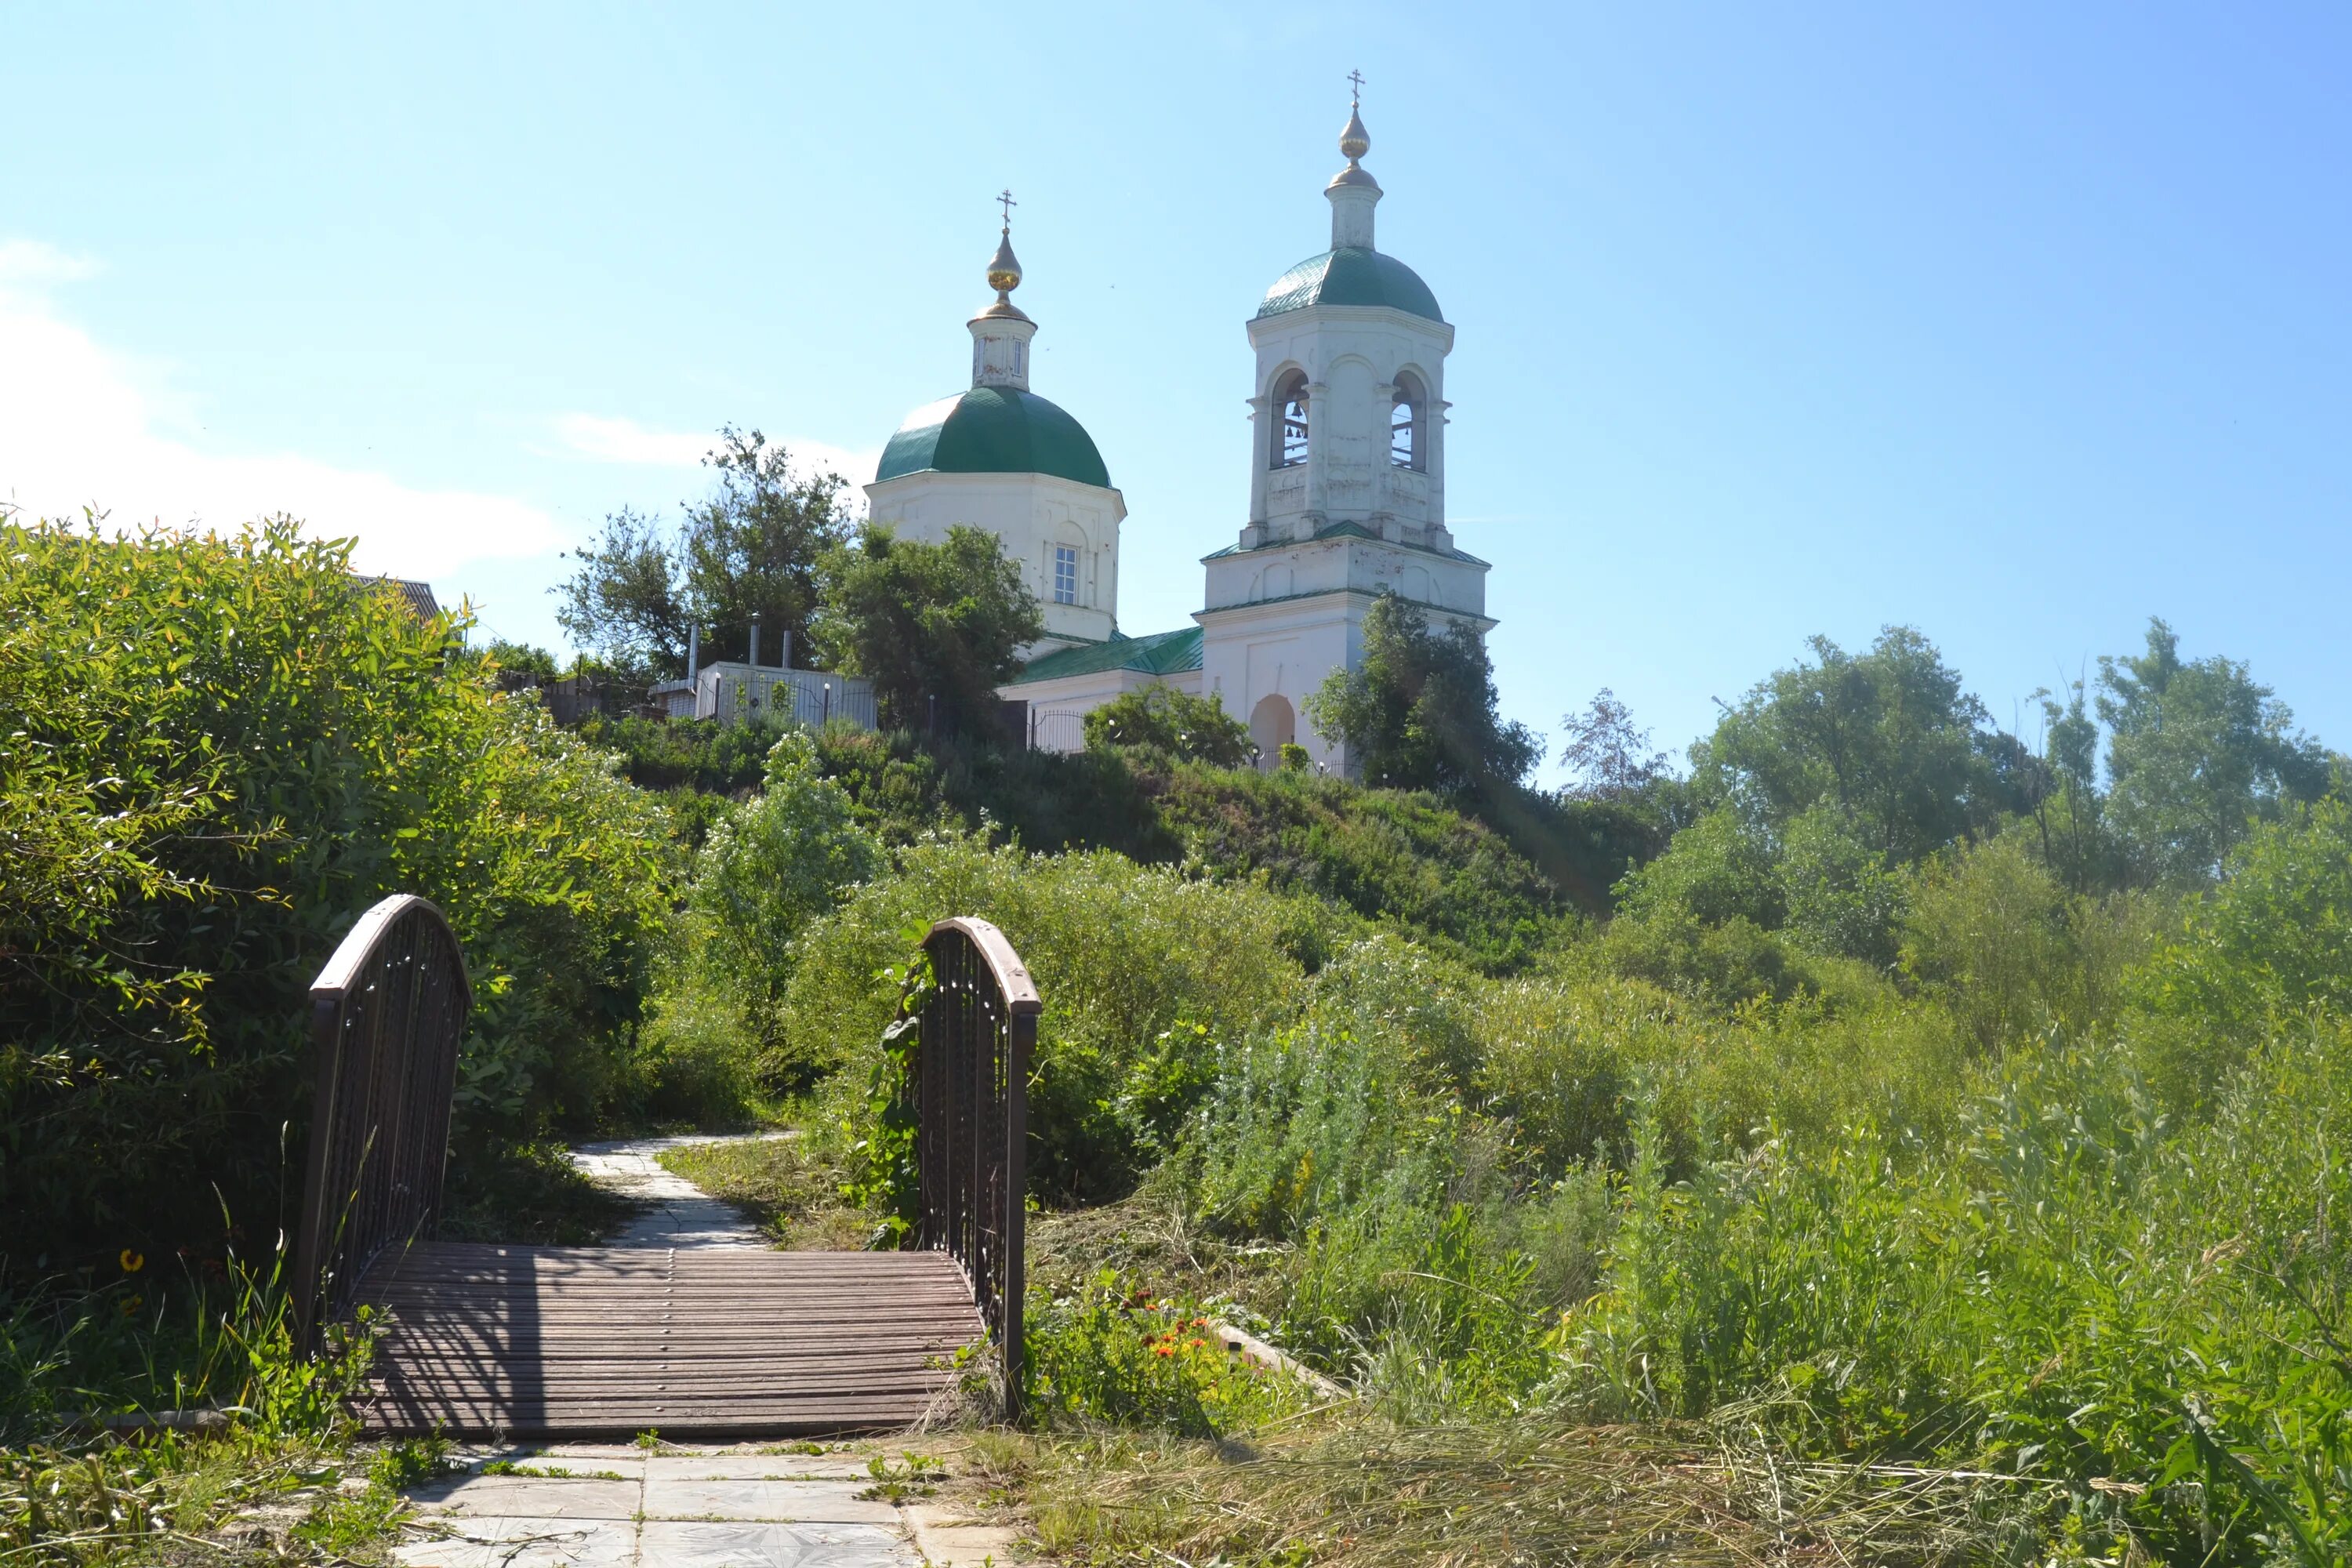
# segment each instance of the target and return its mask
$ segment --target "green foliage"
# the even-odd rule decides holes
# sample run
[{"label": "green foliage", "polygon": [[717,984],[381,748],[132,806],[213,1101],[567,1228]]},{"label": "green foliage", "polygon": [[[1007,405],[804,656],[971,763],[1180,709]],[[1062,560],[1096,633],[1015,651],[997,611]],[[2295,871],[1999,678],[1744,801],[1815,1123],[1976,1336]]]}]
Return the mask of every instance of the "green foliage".
[{"label": "green foliage", "polygon": [[436,1234],[439,1239],[545,1246],[592,1246],[601,1244],[640,1211],[640,1205],[587,1179],[560,1142],[463,1138],[448,1168]]},{"label": "green foliage", "polygon": [[2126,1025],[2142,1065],[2168,1105],[2181,1111],[2203,1105],[2253,1044],[2315,1012],[2352,1016],[2352,805],[2334,796],[2313,807],[2290,809],[2283,820],[2258,827],[2232,856],[2225,881],[2189,905],[2185,925],[2126,983],[2132,1004]]},{"label": "green foliage", "polygon": [[1157,1299],[1107,1270],[1076,1292],[1054,1298],[1034,1290],[1025,1314],[1027,1398],[1032,1409],[1047,1417],[1165,1429],[1185,1436],[1206,1438],[1246,1429],[1303,1404],[1296,1381],[1226,1352],[1213,1308],[1190,1300]]},{"label": "green foliage", "polygon": [[308,1110],[298,1071],[308,983],[350,921],[385,891],[424,892],[452,916],[473,970],[478,1005],[464,1056],[460,1112],[471,1126],[522,1130],[563,1115],[591,1115],[617,1086],[644,984],[643,952],[665,912],[668,837],[658,808],[613,775],[603,755],[556,731],[534,703],[499,699],[474,662],[452,659],[452,627],[418,622],[397,596],[349,571],[344,546],[309,542],[283,520],[227,540],[166,535],[121,540],[47,524],[0,529],[0,831],[9,835],[0,897],[0,1245],[14,1256],[200,1243],[218,1226],[215,1192],[258,1230],[278,1222],[282,1129]]},{"label": "green foliage", "polygon": [[794,648],[806,648],[817,596],[817,563],[849,532],[842,479],[824,473],[793,473],[784,447],[769,447],[759,430],[744,435],[729,426],[703,462],[718,477],[714,492],[687,509],[674,535],[653,520],[626,510],[609,517],[596,543],[573,553],[579,568],[565,584],[557,619],[578,644],[600,653],[611,665],[664,678],[683,675],[690,627],[701,627],[704,660],[746,659],[755,617],[764,636],[763,660],[773,663],[786,636]]},{"label": "green foliage", "polygon": [[2032,853],[2027,831],[2019,829],[1925,863],[1912,876],[1902,922],[1901,963],[1906,973],[1942,1005],[1979,1050],[1990,1052],[2055,1027],[2070,1037],[2083,1036],[2114,1015],[2127,968],[2147,954],[2158,902],[2121,892],[2099,900],[2066,891],[2053,873]]},{"label": "green foliage", "polygon": [[1912,627],[1884,629],[1869,652],[1856,657],[1822,636],[1809,640],[1813,659],[1777,672],[1756,688],[1693,752],[1696,774],[1738,806],[1747,822],[1779,827],[1826,803],[1852,824],[1855,836],[1889,865],[1916,859],[1998,820],[2020,803],[2011,777],[2015,760],[2000,737],[1990,731],[1987,712],[1930,643]]},{"label": "green foliage", "polygon": [[1053,1195],[1117,1195],[1139,1173],[1145,1130],[1171,1113],[1159,1098],[1160,1037],[1194,1024],[1219,1039],[1237,1038],[1288,1006],[1303,973],[1297,952],[1319,943],[1323,912],[1255,888],[1204,885],[1101,851],[1045,858],[951,835],[910,845],[895,872],[856,889],[839,910],[808,928],[787,994],[783,1024],[794,1047],[854,1068],[840,1089],[853,1142],[868,1136],[874,1113],[864,1089],[877,1066],[883,1030],[896,1014],[910,937],[947,912],[980,915],[1001,927],[1034,973],[1045,1002],[1031,1091],[1031,1178],[1036,1191]]},{"label": "green foliage", "polygon": [[772,742],[762,792],[721,814],[697,858],[684,906],[671,929],[668,955],[644,1034],[655,1109],[709,1121],[738,1121],[758,1101],[803,1090],[833,1059],[793,1048],[779,1016],[803,928],[835,906],[848,889],[880,873],[886,862],[880,844],[856,822],[848,794],[820,773],[817,743],[804,731],[790,730]]},{"label": "green foliage", "polygon": [[1094,751],[1122,749],[1148,750],[1167,758],[1232,769],[1248,764],[1254,750],[1246,725],[1227,714],[1218,698],[1197,696],[1156,684],[1124,693],[1087,713],[1084,722],[1087,747]]},{"label": "green foliage", "polygon": [[1900,1157],[1900,1126],[1862,1121],[1824,1141],[1780,1139],[1701,1164],[1685,1184],[1669,1182],[1655,1135],[1645,1135],[1624,1188],[1608,1291],[1562,1322],[1562,1393],[1621,1412],[1693,1413],[1775,1388],[1797,1394],[1819,1426],[1792,1429],[1803,1441],[1909,1453],[2061,1480],[2086,1524],[2130,1530],[2160,1553],[2204,1561],[2260,1562],[2304,1539],[2339,1552],[2347,1542],[2340,1500],[2352,1472],[2352,1382],[2328,1350],[2343,1310],[2344,1242],[2321,1221],[2352,1189],[2341,1152],[2352,1107],[2352,1038],[2338,1027],[2267,1047],[2230,1085],[2211,1122],[2179,1132],[2168,1127],[2118,1056],[2080,1050],[2022,1056],[1969,1107],[1962,1136],[1918,1160]]},{"label": "green foliage", "polygon": [[1221,881],[1264,878],[1276,888],[1310,892],[1369,919],[1392,921],[1434,945],[1491,970],[1523,968],[1568,918],[1558,890],[1503,836],[1427,793],[1368,788],[1338,779],[1286,772],[1271,773],[1190,766],[1145,769],[1139,775],[1168,830],[1180,840],[1185,863]]},{"label": "green foliage", "polygon": [[2162,619],[2151,619],[2143,655],[2102,658],[2098,715],[2111,731],[2106,763],[2113,782],[2105,810],[2137,877],[2151,883],[2196,883],[2212,879],[2229,851],[2257,820],[2273,819],[2286,804],[2316,800],[2328,787],[2329,760],[2318,743],[2292,729],[2292,713],[2240,663],[2219,657],[2186,663],[2179,657],[2178,637]]},{"label": "green foliage", "polygon": [[1071,754],[1003,748],[981,736],[918,737],[908,731],[873,733],[837,724],[817,734],[823,769],[849,793],[859,820],[887,844],[907,845],[935,830],[979,831],[985,824],[1003,828],[1019,844],[1040,852],[1106,847],[1146,862],[1173,860],[1181,847],[1163,825],[1136,773],[1122,756],[1094,752]]},{"label": "green foliage", "polygon": [[854,542],[835,546],[819,565],[820,602],[811,632],[834,668],[873,679],[884,725],[905,728],[942,726],[960,734],[982,731],[995,715],[995,689],[1018,672],[1017,650],[1044,636],[1043,616],[1016,563],[1003,557],[997,535],[986,530],[955,523],[938,544],[898,540],[887,525],[868,523]]},{"label": "green foliage", "polygon": [[1361,658],[1353,669],[1335,669],[1307,704],[1307,715],[1325,740],[1347,746],[1351,766],[1367,784],[1467,796],[1517,784],[1542,756],[1541,743],[1525,725],[1501,720],[1491,666],[1481,636],[1463,623],[1449,620],[1443,631],[1433,631],[1421,609],[1385,591],[1365,615]]}]

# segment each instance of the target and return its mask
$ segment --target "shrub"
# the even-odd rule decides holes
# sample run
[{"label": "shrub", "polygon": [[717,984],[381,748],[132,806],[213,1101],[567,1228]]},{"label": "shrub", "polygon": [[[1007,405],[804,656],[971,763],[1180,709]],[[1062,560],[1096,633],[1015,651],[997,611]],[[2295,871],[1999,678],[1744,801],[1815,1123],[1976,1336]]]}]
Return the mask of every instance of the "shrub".
[{"label": "shrub", "polygon": [[1149,750],[1167,758],[1225,768],[1242,767],[1251,761],[1254,751],[1246,726],[1226,713],[1219,699],[1200,697],[1156,684],[1124,693],[1088,712],[1083,721],[1087,750]]},{"label": "shrub", "polygon": [[1570,918],[1557,889],[1497,832],[1428,794],[1365,788],[1344,780],[1286,772],[1268,773],[1185,765],[1144,768],[1142,779],[1168,828],[1180,837],[1187,863],[1221,880],[1264,877],[1277,887],[1310,892],[1369,918],[1391,921],[1439,949],[1486,969],[1505,972],[1527,966]]},{"label": "shrub", "polygon": [[[719,820],[697,858],[680,929],[675,986],[708,998],[730,998],[757,1060],[753,1079],[772,1094],[805,1089],[824,1063],[784,1039],[778,1016],[797,953],[797,941],[810,921],[831,910],[849,889],[876,876],[886,865],[881,845],[854,820],[851,800],[839,785],[819,774],[817,748],[806,733],[790,730],[775,740],[767,758],[764,786],[759,796],[733,807]],[[698,1003],[681,999],[681,1005],[659,1014],[665,1023],[686,1023]],[[679,1045],[708,1031],[698,1019],[697,1031],[659,1030],[666,1040]],[[707,1045],[688,1054],[708,1058]]]},{"label": "shrub", "polygon": [[1296,1381],[1225,1351],[1214,1308],[1192,1300],[1157,1299],[1108,1270],[1079,1290],[1058,1298],[1034,1291],[1024,1319],[1029,1402],[1033,1408],[1052,1416],[1161,1429],[1203,1439],[1240,1430],[1303,1404]]},{"label": "shrub", "polygon": [[517,1131],[568,1115],[591,1115],[618,1083],[645,980],[641,953],[665,911],[668,834],[659,807],[614,776],[605,757],[557,732],[533,704],[498,698],[471,660],[453,663],[451,626],[421,622],[383,585],[349,572],[346,546],[309,542],[284,521],[227,539],[160,534],[121,540],[51,524],[0,527],[0,830],[10,835],[0,888],[0,1122],[8,1143],[0,1184],[0,1245],[12,1254],[111,1252],[128,1240],[161,1254],[216,1231],[221,1200],[259,1233],[277,1220],[282,1127],[306,1115],[299,1065],[309,980],[356,914],[388,890],[420,891],[446,909],[464,942],[479,1004],[464,1054],[460,1112],[473,1127]]},{"label": "shrub", "polygon": [[[898,990],[884,971],[905,961],[914,937],[940,917],[977,914],[999,925],[1030,968],[1044,1001],[1030,1105],[1032,1189],[1061,1197],[1117,1195],[1153,1157],[1153,1131],[1181,1113],[1193,1077],[1170,1069],[1195,1059],[1194,1040],[1237,1038],[1291,1007],[1303,972],[1298,953],[1320,944],[1323,912],[1254,888],[1205,885],[1102,851],[1046,858],[961,836],[939,836],[903,850],[897,871],[857,889],[838,911],[809,928],[787,992],[782,1027],[793,1048],[812,1059],[871,1067]],[[844,1103],[856,1137],[865,1137],[868,1106]]]}]

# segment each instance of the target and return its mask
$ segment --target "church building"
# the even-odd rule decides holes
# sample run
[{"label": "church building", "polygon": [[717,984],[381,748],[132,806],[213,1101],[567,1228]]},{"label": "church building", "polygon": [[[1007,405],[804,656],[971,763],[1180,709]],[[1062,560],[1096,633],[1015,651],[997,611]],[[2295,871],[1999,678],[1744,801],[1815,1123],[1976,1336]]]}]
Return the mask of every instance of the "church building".
[{"label": "church building", "polygon": [[1344,748],[1314,733],[1303,704],[1331,671],[1360,663],[1363,617],[1380,594],[1391,591],[1423,609],[1433,626],[1460,622],[1484,634],[1486,563],[1456,548],[1444,521],[1444,361],[1454,337],[1429,288],[1409,266],[1375,247],[1374,214],[1383,191],[1360,162],[1370,145],[1355,103],[1339,145],[1349,163],[1327,185],[1331,245],[1276,278],[1246,329],[1254,354],[1248,519],[1235,540],[1206,556],[1203,604],[1189,627],[1133,637],[1116,617],[1119,531],[1127,507],[1092,439],[1075,417],[1029,389],[1029,346],[1038,326],[1010,300],[1022,278],[1006,227],[986,277],[997,298],[971,320],[972,387],[913,413],[887,446],[867,494],[870,516],[907,537],[938,541],[953,523],[994,531],[1043,605],[1046,632],[1000,696],[1027,704],[1029,732],[1038,747],[1077,750],[1084,713],[1126,691],[1157,683],[1213,698],[1247,724],[1265,766],[1291,741],[1332,772],[1349,769]]}]

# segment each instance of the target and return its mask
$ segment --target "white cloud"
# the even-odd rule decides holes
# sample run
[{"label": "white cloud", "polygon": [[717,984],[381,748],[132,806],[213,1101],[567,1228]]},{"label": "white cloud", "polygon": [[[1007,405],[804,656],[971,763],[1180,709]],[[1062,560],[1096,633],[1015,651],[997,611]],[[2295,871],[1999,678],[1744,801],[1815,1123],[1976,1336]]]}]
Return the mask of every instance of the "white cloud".
[{"label": "white cloud", "polygon": [[358,538],[355,559],[362,570],[430,578],[473,561],[542,555],[565,545],[569,537],[545,510],[512,498],[467,491],[418,489],[383,473],[341,468],[294,454],[233,454],[206,450],[163,433],[156,411],[172,398],[156,376],[101,346],[54,310],[47,287],[89,276],[94,264],[35,240],[0,243],[0,498],[35,516],[76,517],[85,505],[106,511],[118,527],[159,522],[229,530],[264,515],[290,512],[321,536]]},{"label": "white cloud", "polygon": [[[673,432],[650,429],[628,418],[574,413],[560,416],[554,423],[555,433],[570,451],[604,462],[685,468],[697,467],[719,441],[716,433]],[[856,451],[816,441],[785,438],[781,442],[796,470],[836,473],[855,485],[871,480],[879,459],[878,449]]]},{"label": "white cloud", "polygon": [[37,287],[77,280],[94,275],[98,268],[93,259],[71,255],[44,242],[21,238],[0,239],[0,287]]}]

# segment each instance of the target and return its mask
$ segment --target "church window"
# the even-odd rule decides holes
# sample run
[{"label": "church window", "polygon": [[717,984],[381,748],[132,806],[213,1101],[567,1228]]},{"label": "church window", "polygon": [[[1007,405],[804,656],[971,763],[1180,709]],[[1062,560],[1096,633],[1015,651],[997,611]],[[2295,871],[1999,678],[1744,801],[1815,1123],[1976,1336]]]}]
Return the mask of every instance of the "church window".
[{"label": "church window", "polygon": [[1279,415],[1269,467],[1279,468],[1304,465],[1307,459],[1309,438],[1308,389],[1304,373],[1294,372],[1279,384],[1275,400]]},{"label": "church window", "polygon": [[1077,601],[1078,554],[1076,549],[1065,545],[1058,545],[1055,547],[1054,570],[1054,603],[1074,605]]},{"label": "church window", "polygon": [[1423,432],[1424,400],[1418,386],[1410,376],[1400,376],[1395,386],[1391,426],[1391,462],[1393,467],[1417,470],[1425,467],[1423,447]]}]

